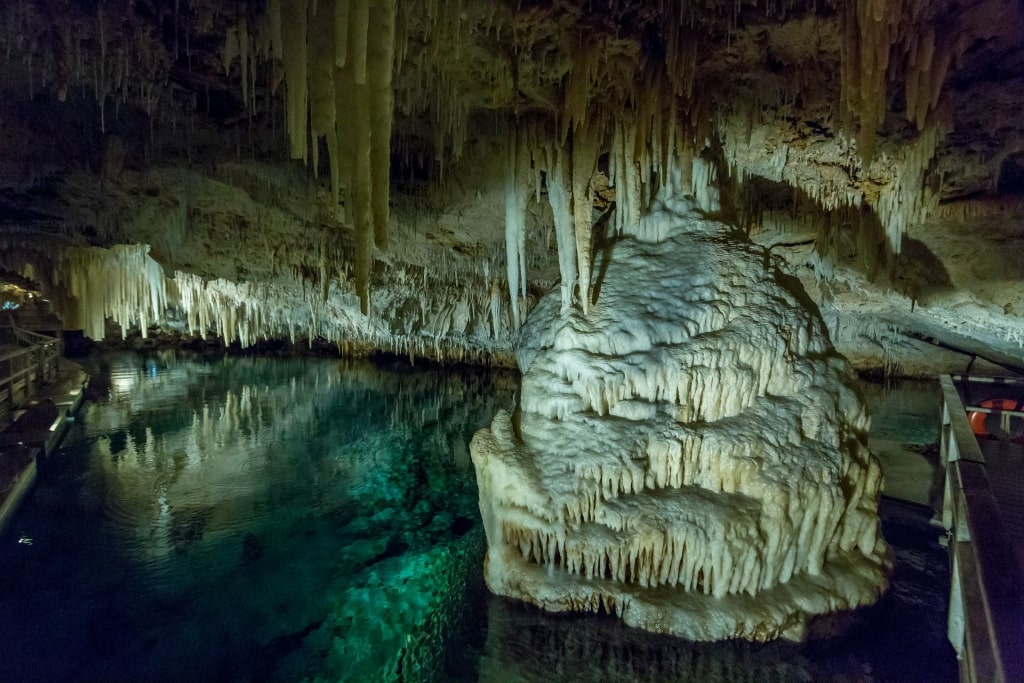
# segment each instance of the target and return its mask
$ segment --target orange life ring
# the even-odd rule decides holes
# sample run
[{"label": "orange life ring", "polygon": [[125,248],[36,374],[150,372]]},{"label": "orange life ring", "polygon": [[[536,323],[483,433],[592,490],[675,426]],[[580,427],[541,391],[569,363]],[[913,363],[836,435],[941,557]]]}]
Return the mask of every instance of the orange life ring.
[{"label": "orange life ring", "polygon": [[[1006,439],[1013,439],[1021,436],[1024,431],[1024,418],[1002,415],[1002,411],[1024,412],[1024,402],[1003,398],[995,398],[982,401],[977,405],[989,409],[993,412],[972,411],[968,413],[968,419],[974,434],[979,437]],[[1016,426],[1010,423],[1017,422]]]}]

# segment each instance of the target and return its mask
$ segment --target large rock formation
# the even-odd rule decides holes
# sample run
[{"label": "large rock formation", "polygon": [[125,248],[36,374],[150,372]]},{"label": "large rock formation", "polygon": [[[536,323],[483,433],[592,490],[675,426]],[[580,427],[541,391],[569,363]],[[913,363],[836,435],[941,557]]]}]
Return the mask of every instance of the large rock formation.
[{"label": "large rock formation", "polygon": [[666,238],[656,242],[626,236],[610,244],[597,265],[596,300],[589,316],[562,308],[556,293],[541,300],[525,326],[518,358],[524,376],[516,414],[501,412],[471,442],[489,548],[484,570],[490,590],[553,610],[607,611],[640,628],[697,639],[801,637],[810,617],[872,603],[886,586],[887,549],[878,529],[879,466],[866,449],[868,420],[846,361],[833,350],[820,315],[795,279],[781,274],[759,251],[736,239],[727,225],[666,209],[644,218],[639,233]]}]

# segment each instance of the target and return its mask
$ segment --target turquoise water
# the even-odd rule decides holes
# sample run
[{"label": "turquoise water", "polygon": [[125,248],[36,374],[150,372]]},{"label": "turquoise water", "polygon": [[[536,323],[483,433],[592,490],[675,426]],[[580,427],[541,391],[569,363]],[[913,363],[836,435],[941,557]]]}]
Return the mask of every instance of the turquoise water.
[{"label": "turquoise water", "polygon": [[866,382],[861,383],[871,416],[871,436],[875,439],[889,440],[907,444],[924,445],[937,442],[939,437],[941,394],[938,380],[903,380],[892,386]]},{"label": "turquoise water", "polygon": [[955,681],[957,665],[944,639],[945,557],[926,521],[898,508],[887,511],[885,524],[897,561],[891,592],[879,605],[857,616],[845,636],[803,645],[693,644],[634,631],[605,616],[552,615],[488,595],[480,580],[484,545],[468,443],[472,433],[513,400],[514,376],[474,372],[456,373],[321,360],[202,359],[124,353],[95,360],[89,400],[61,448],[42,465],[38,485],[0,543],[0,681],[460,681],[737,681]]}]

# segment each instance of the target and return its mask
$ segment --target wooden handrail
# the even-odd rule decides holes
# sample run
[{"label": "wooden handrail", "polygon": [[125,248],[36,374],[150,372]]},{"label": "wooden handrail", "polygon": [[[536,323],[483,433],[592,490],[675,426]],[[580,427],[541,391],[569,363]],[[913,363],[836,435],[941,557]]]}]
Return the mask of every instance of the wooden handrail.
[{"label": "wooden handrail", "polygon": [[58,339],[20,329],[11,318],[9,324],[0,324],[0,327],[10,329],[16,340],[27,345],[0,355],[0,416],[6,416],[9,408],[25,398],[31,391],[32,386],[37,380],[47,381],[57,375],[60,352],[60,344]]},{"label": "wooden handrail", "polygon": [[16,338],[30,344],[39,345],[47,345],[56,344],[58,340],[56,338],[41,334],[12,325]]},{"label": "wooden handrail", "polygon": [[999,377],[979,375],[950,375],[951,379],[955,382],[984,383],[985,384],[1024,384],[1024,378],[1006,377]]},{"label": "wooden handrail", "polygon": [[943,522],[951,536],[952,581],[950,603],[949,639],[961,657],[961,681],[989,681],[1004,683],[1024,680],[1024,605],[1020,568],[987,477],[985,458],[967,420],[966,412],[952,377],[944,376],[940,378],[942,394],[942,426],[940,438],[940,452],[946,471]]}]

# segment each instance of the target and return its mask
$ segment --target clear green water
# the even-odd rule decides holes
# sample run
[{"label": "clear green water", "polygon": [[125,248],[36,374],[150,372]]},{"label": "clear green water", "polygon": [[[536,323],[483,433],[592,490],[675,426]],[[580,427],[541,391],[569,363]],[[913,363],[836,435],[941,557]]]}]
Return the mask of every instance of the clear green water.
[{"label": "clear green water", "polygon": [[845,636],[803,645],[693,644],[634,631],[605,616],[552,615],[488,595],[481,582],[483,540],[468,444],[471,434],[511,401],[515,378],[507,375],[440,372],[312,360],[226,359],[208,361],[126,354],[101,358],[92,369],[92,394],[60,451],[42,464],[37,487],[0,542],[0,681],[383,681],[387,680],[586,681],[956,681],[956,663],[944,639],[945,557],[925,519],[897,507],[886,512],[886,529],[897,558],[892,591],[879,605],[857,616]]},{"label": "clear green water", "polygon": [[937,442],[939,437],[941,392],[938,380],[903,380],[891,387],[865,381],[861,384],[871,417],[871,438],[916,445],[924,445]]}]

